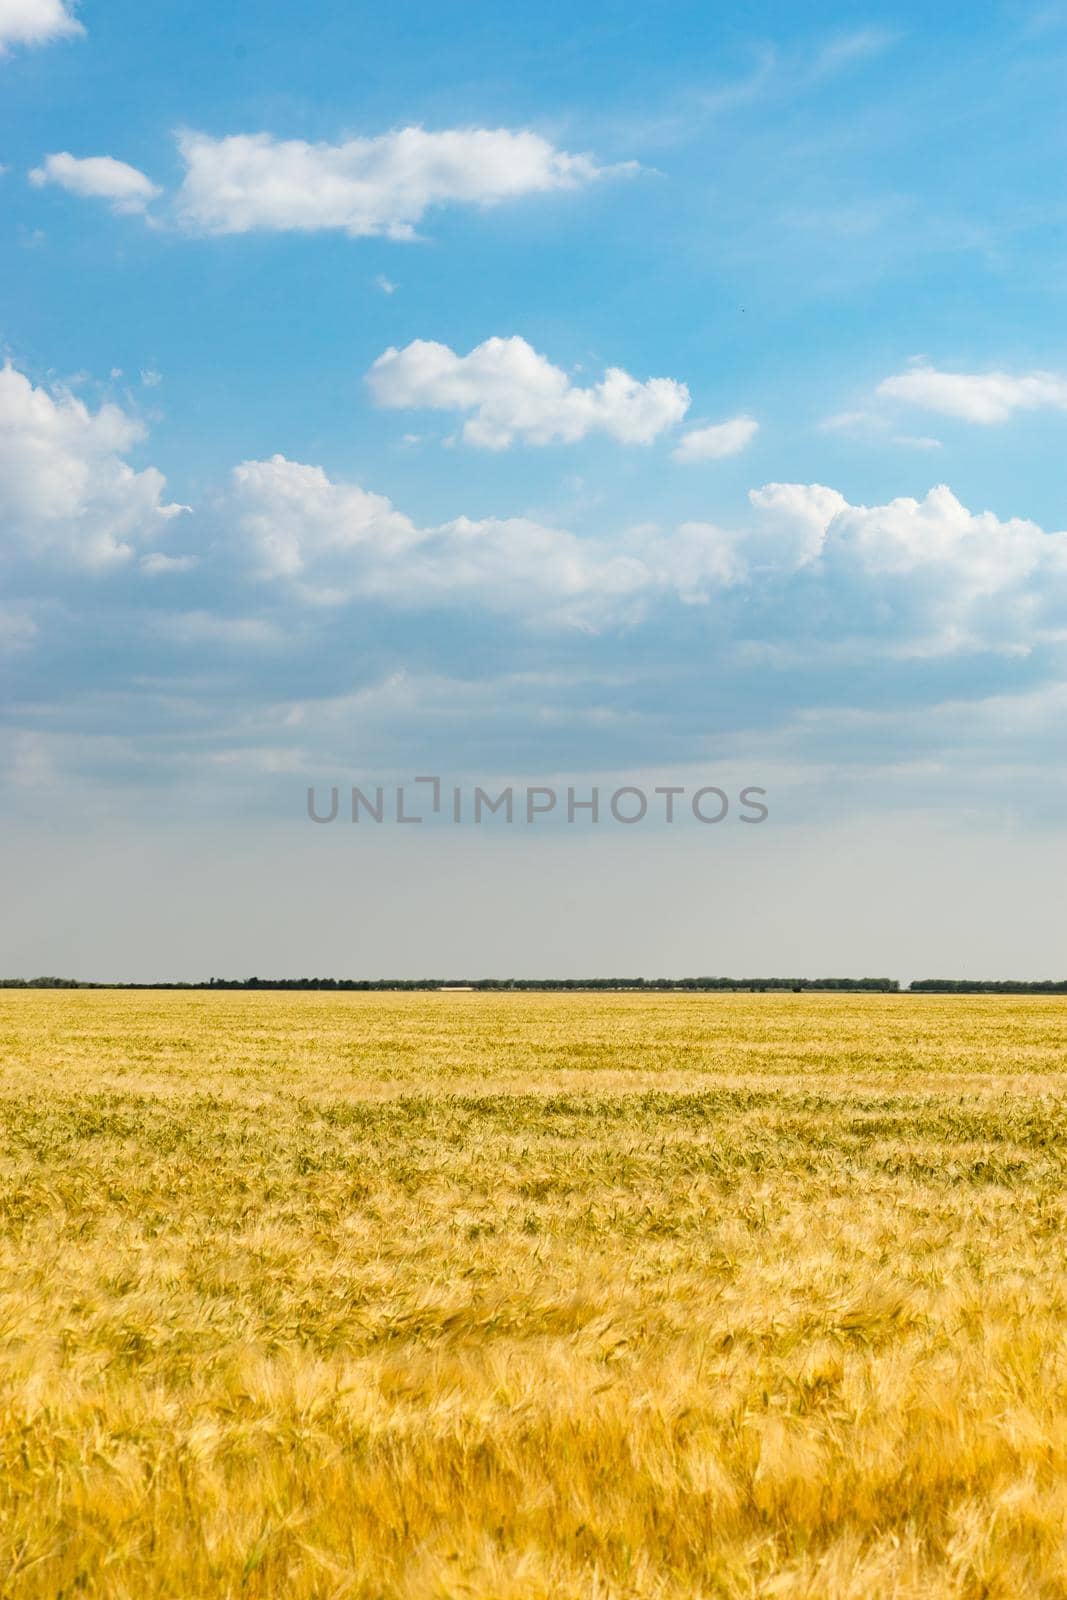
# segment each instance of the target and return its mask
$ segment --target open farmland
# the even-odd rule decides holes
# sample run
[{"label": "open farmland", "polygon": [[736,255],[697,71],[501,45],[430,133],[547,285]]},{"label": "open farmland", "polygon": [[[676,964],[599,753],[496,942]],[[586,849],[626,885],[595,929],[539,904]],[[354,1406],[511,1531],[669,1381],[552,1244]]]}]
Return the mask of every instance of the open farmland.
[{"label": "open farmland", "polygon": [[1064,1183],[1067,1001],[1039,999],[810,995],[325,995],[0,992],[0,1594],[6,1597],[372,1597],[376,1600],[799,1596],[812,1600],[1067,1596],[1067,1276]]}]

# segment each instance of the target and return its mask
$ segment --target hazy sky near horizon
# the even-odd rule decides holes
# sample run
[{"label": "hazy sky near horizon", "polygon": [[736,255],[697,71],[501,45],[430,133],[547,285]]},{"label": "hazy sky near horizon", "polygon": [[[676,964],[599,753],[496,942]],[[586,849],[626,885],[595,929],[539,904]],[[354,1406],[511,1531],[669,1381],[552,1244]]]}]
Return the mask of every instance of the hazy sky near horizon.
[{"label": "hazy sky near horizon", "polygon": [[[714,973],[1063,976],[1067,949],[1047,893],[1065,859],[1063,736],[1067,678],[1065,5],[658,4],[340,3],[0,0],[0,676],[1,974],[134,978],[263,975]],[[306,786],[397,784],[421,772],[461,784],[763,786],[771,813],[766,825],[490,828],[312,827],[305,815]]]}]

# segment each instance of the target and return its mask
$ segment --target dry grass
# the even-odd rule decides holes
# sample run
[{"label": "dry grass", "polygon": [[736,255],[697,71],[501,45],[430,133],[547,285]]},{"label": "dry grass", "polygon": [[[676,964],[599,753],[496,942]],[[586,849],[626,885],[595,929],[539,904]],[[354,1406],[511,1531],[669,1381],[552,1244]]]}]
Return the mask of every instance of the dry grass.
[{"label": "dry grass", "polygon": [[15,1597],[305,1597],[677,1600],[694,1596],[946,1600],[1067,1596],[1067,1277],[1063,1177],[1067,1105],[1064,1001],[771,995],[695,997],[142,995],[0,993],[0,1595]]}]

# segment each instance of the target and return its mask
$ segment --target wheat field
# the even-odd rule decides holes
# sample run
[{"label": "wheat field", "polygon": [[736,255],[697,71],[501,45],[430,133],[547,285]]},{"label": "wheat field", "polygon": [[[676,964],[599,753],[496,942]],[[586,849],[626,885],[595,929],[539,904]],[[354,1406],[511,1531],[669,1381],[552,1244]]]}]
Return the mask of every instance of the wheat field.
[{"label": "wheat field", "polygon": [[285,1597],[668,1600],[684,1597],[959,1600],[1067,1596],[1067,1265],[1064,1253],[1065,1001],[1039,999],[817,995],[358,995],[0,992],[0,1595],[7,1597]]}]

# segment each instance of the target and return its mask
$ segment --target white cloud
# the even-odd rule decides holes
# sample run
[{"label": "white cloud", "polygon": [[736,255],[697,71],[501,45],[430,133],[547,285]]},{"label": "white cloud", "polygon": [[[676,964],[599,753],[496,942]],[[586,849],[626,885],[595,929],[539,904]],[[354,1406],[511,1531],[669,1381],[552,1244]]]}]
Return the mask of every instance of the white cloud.
[{"label": "white cloud", "polygon": [[0,55],[12,44],[39,45],[60,38],[84,34],[84,29],[72,13],[72,7],[61,0],[0,0]]},{"label": "white cloud", "polygon": [[233,469],[233,485],[242,528],[256,551],[259,574],[265,577],[297,577],[329,557],[361,551],[377,560],[392,561],[419,541],[420,535],[409,519],[394,509],[388,498],[365,491],[357,486],[332,482],[321,468],[291,461],[280,454],[267,461],[248,461]]},{"label": "white cloud", "polygon": [[1023,655],[1044,640],[1067,640],[1067,533],[1047,533],[1031,522],[971,512],[943,485],[920,500],[901,498],[880,506],[851,505],[839,491],[817,484],[767,484],[749,495],[756,515],[750,526],[732,529],[691,521],[670,532],[649,526],[606,538],[584,538],[526,517],[457,520],[420,528],[383,497],[331,479],[319,468],[277,457],[243,464],[234,471],[230,510],[259,580],[286,583],[296,599],[319,606],[367,601],[414,609],[473,605],[533,622],[594,628],[638,623],[655,602],[707,603],[742,596],[739,607],[718,613],[720,635],[797,647],[805,658],[831,650],[879,659],[943,656],[968,649]]},{"label": "white cloud", "polygon": [[53,182],[78,197],[107,199],[116,213],[142,213],[151,201],[162,192],[147,176],[134,167],[109,156],[77,158],[66,151],[47,155],[40,167],[33,169],[29,174],[31,183],[39,187]]},{"label": "white cloud", "polygon": [[970,513],[944,484],[934,488],[920,501],[906,496],[876,507],[852,506],[836,491],[819,485],[769,484],[749,495],[754,507],[765,515],[773,540],[761,540],[758,532],[741,547],[751,575],[809,571],[818,581],[822,598],[813,615],[824,638],[864,636],[883,654],[938,655],[966,648],[1025,652],[1044,639],[1066,637],[1061,617],[1067,594],[1067,532],[1048,533],[1026,519],[999,520],[992,512]]},{"label": "white cloud", "polygon": [[339,604],[359,597],[407,607],[477,603],[493,611],[548,615],[585,625],[614,611],[619,603],[648,585],[648,571],[640,560],[524,518],[474,520],[463,517],[436,527],[419,528],[382,496],[330,479],[322,469],[276,456],[268,461],[245,462],[233,474],[233,507],[260,578],[292,581],[307,600],[320,604]]},{"label": "white cloud", "polygon": [[645,568],[645,586],[649,591],[675,595],[686,605],[706,604],[716,592],[746,583],[748,574],[741,552],[742,539],[738,534],[709,523],[686,522],[672,533],[661,533],[658,529],[640,530],[625,542]]},{"label": "white cloud", "polygon": [[738,454],[747,447],[759,430],[759,422],[748,416],[739,416],[726,422],[688,431],[672,453],[675,460],[684,463],[724,459]]},{"label": "white cloud", "polygon": [[1048,372],[1013,375],[1001,372],[978,374],[950,373],[922,363],[903,373],[891,376],[880,383],[877,392],[882,397],[903,401],[931,411],[985,425],[1007,422],[1016,411],[1049,408],[1067,410],[1067,379]]},{"label": "white cloud", "polygon": [[[796,570],[814,561],[822,552],[827,532],[835,516],[847,509],[848,503],[839,492],[821,485],[809,484],[771,483],[750,492],[749,499],[755,509],[763,515],[763,526],[773,530],[773,542],[767,550],[756,555],[759,564],[772,569]],[[754,538],[749,538],[749,550],[753,550]]]},{"label": "white cloud", "polygon": [[178,144],[187,169],[179,197],[180,214],[187,227],[215,234],[242,233],[258,229],[293,230],[343,229],[353,237],[379,235],[395,239],[411,239],[416,225],[430,208],[448,203],[489,206],[530,194],[577,189],[609,173],[635,170],[634,163],[612,168],[599,167],[589,155],[562,152],[534,131],[478,128],[429,132],[420,127],[409,127],[372,138],[355,138],[336,145],[277,140],[267,133],[237,135],[218,139],[195,132],[181,133]]},{"label": "white cloud", "polygon": [[53,393],[34,385],[10,364],[0,369],[0,532],[9,550],[58,555],[79,566],[101,567],[130,560],[134,546],[161,537],[169,522],[184,508],[162,502],[166,479],[153,467],[137,472],[123,459],[144,435],[141,424],[110,403],[93,412],[66,390]]},{"label": "white cloud", "polygon": [[375,286],[383,293],[390,296],[396,292],[398,285],[384,274],[379,274],[375,279]]},{"label": "white cloud", "polygon": [[[155,581],[186,572],[200,560],[231,582],[241,571],[276,607],[339,607],[356,602],[412,611],[462,606],[531,623],[592,629],[636,624],[663,603],[715,604],[715,639],[790,650],[807,662],[827,652],[887,660],[980,650],[1022,655],[1044,644],[1067,645],[1067,532],[1046,532],[1032,522],[970,511],[945,487],[875,506],[852,505],[839,491],[819,484],[771,483],[751,492],[752,518],[729,529],[694,520],[672,530],[646,526],[588,538],[529,516],[468,518],[420,527],[385,497],[280,455],[236,466],[228,488],[183,554],[162,554],[162,537],[182,508],[165,502],[165,480],[156,469],[135,470],[127,459],[144,434],[139,421],[111,403],[93,411],[67,389],[37,388],[10,364],[0,370],[0,526],[4,555],[14,562],[43,557],[70,569],[132,566]],[[182,639],[212,636],[216,621],[233,645],[260,640],[265,623],[243,635],[238,618],[199,614],[179,620]],[[0,624],[9,648],[31,639],[28,621],[5,613]],[[271,615],[269,637],[283,637],[284,625]]]},{"label": "white cloud", "polygon": [[489,339],[462,357],[443,344],[418,339],[401,350],[391,347],[377,359],[367,376],[378,406],[474,412],[461,429],[465,442],[490,449],[505,449],[517,439],[533,445],[578,441],[593,432],[604,432],[625,443],[647,443],[682,419],[690,402],[686,385],[663,377],[640,382],[619,368],[609,368],[601,382],[586,389],[573,384],[567,374],[519,337]]}]

